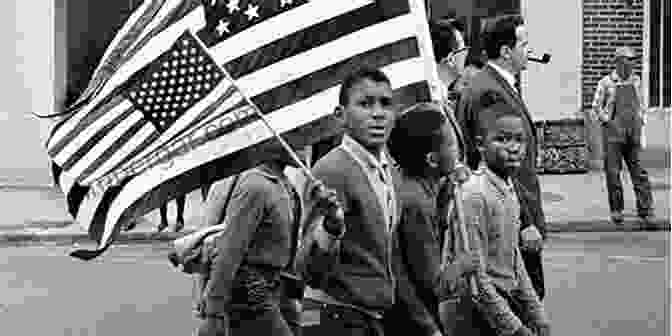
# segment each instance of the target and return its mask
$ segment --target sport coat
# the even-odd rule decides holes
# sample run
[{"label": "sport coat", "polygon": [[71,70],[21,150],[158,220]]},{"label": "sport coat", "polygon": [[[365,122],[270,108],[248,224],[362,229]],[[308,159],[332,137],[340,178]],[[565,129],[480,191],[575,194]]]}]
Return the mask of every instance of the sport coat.
[{"label": "sport coat", "polygon": [[482,70],[472,77],[468,87],[464,90],[459,100],[455,113],[463,133],[464,139],[467,165],[472,169],[476,169],[481,159],[480,153],[476,147],[476,139],[480,117],[483,109],[479,101],[482,94],[487,91],[492,90],[500,94],[523,119],[525,129],[528,139],[528,144],[526,156],[514,179],[517,183],[517,188],[520,194],[528,199],[521,199],[521,203],[528,205],[523,209],[522,218],[522,230],[530,225],[535,225],[545,237],[545,220],[542,207],[539,182],[536,169],[538,139],[532,117],[520,95],[491,65],[485,65]]}]

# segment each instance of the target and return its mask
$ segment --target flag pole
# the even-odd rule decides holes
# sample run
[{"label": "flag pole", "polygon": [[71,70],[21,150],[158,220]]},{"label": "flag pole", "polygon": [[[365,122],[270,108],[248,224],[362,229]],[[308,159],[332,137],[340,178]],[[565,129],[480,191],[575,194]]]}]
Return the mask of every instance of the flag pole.
[{"label": "flag pole", "polygon": [[[224,67],[216,62],[214,62],[219,69],[223,72],[226,79],[230,81],[232,85],[241,95],[247,104],[251,106],[255,113],[261,120],[264,125],[270,130],[273,135],[280,143],[303,172],[312,182],[316,182],[317,180],[302,160],[298,156],[298,155],[282,137],[270,124],[263,113],[258,107],[240,88]],[[212,60],[213,58],[205,44],[194,33],[189,30],[190,33]]]}]

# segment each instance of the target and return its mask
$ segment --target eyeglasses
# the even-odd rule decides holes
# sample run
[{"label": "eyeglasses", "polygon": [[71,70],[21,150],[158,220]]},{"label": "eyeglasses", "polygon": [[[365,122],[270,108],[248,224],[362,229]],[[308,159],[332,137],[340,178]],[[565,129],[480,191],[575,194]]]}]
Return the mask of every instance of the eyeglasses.
[{"label": "eyeglasses", "polygon": [[457,57],[462,55],[468,52],[470,48],[470,47],[465,46],[465,47],[452,51],[445,57],[440,61],[441,64],[445,64],[454,65],[456,61],[455,61]]}]

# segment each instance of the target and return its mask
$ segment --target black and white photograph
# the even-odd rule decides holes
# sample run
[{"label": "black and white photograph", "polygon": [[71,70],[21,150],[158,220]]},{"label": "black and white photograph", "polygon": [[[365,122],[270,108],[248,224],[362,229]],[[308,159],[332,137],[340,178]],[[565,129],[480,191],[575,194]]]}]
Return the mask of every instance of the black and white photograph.
[{"label": "black and white photograph", "polygon": [[672,30],[670,0],[62,0],[6,1],[0,15],[0,36],[7,52],[0,53],[4,109],[0,109],[0,199],[4,216],[0,221],[0,335],[28,336],[182,335],[187,336],[390,336],[671,336],[671,225]]}]

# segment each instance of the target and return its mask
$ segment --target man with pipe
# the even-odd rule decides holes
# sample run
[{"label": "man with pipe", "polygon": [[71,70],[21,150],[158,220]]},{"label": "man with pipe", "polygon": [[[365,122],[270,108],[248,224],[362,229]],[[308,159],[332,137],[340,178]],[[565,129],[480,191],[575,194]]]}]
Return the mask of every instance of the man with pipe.
[{"label": "man with pipe", "polygon": [[[541,202],[539,180],[536,172],[537,148],[537,137],[532,117],[517,88],[516,76],[526,69],[529,55],[528,40],[523,18],[518,15],[503,15],[492,19],[486,23],[482,33],[482,44],[488,59],[486,65],[471,79],[470,83],[461,96],[456,111],[456,115],[465,136],[467,163],[471,169],[476,169],[481,157],[476,147],[475,139],[477,135],[479,122],[484,116],[480,115],[485,110],[480,106],[479,97],[486,91],[493,90],[501,95],[525,121],[524,125],[529,144],[522,166],[514,176],[521,205],[521,227],[520,238],[522,257],[538,296],[543,299],[545,293],[542,263],[543,238],[545,234],[545,219]],[[548,61],[550,56],[545,56],[541,61]]]}]

